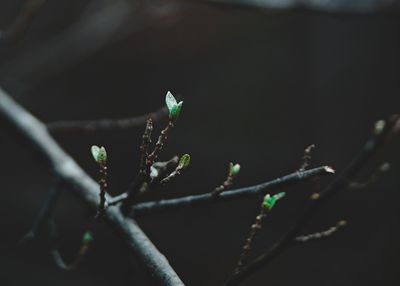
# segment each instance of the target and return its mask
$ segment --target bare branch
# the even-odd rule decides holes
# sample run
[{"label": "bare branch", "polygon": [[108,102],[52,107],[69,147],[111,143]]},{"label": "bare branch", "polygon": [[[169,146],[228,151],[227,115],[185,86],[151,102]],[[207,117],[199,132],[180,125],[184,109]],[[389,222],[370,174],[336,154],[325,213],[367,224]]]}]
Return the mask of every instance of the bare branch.
[{"label": "bare branch", "polygon": [[366,143],[360,154],[355,159],[327,186],[316,196],[312,196],[308,205],[304,213],[293,225],[287,233],[279,240],[266,252],[258,257],[252,262],[247,265],[243,270],[232,277],[225,285],[237,285],[255,272],[259,270],[273,259],[293,245],[295,239],[300,233],[303,228],[313,216],[324,204],[328,202],[330,198],[338,192],[346,188],[348,184],[369,161],[385,142],[388,136],[399,121],[400,115],[393,115],[386,122],[378,121],[370,138]]},{"label": "bare branch", "polygon": [[149,118],[156,122],[163,119],[167,117],[167,109],[164,107],[156,111],[146,114],[139,116],[126,118],[114,119],[87,120],[67,121],[58,121],[52,122],[45,124],[50,132],[90,132],[106,130],[125,129],[132,128],[145,125]]},{"label": "bare branch", "polygon": [[198,195],[187,196],[173,199],[164,200],[139,203],[132,207],[132,212],[135,217],[153,213],[158,213],[176,209],[180,209],[194,206],[225,202],[231,200],[263,196],[269,191],[284,187],[316,177],[320,176],[333,174],[334,170],[327,166],[320,167],[300,172],[298,171],[276,179],[258,185],[231,190],[223,192],[219,196],[215,196],[211,193],[207,193]]},{"label": "bare branch", "polygon": [[[0,113],[33,145],[39,150],[43,157],[47,158],[55,173],[67,184],[72,186],[77,196],[81,198],[86,204],[90,208],[95,211],[99,203],[99,197],[98,195],[99,185],[84,172],[77,164],[56,142],[49,134],[44,124],[24,109],[13,100],[0,88]],[[133,219],[125,218],[117,207],[109,207],[106,211],[105,216],[105,220],[124,240],[130,250],[144,266],[152,279],[159,285],[184,285],[179,277],[172,268],[166,258],[157,249]]]}]

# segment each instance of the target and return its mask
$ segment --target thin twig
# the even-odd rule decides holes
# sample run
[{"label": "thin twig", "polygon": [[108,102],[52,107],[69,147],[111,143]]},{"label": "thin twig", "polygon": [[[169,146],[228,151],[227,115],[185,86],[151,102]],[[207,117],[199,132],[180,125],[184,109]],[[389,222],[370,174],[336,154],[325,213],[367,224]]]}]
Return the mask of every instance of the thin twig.
[{"label": "thin twig", "polygon": [[271,197],[268,193],[263,199],[261,205],[259,214],[256,217],[254,224],[251,225],[250,233],[246,240],[245,245],[244,245],[235,269],[234,270],[233,274],[240,272],[242,268],[245,264],[253,243],[254,243],[255,238],[261,229],[263,225],[263,220],[272,209],[275,204],[277,200],[281,199],[286,193],[279,193]]},{"label": "thin twig", "polygon": [[99,198],[100,196],[100,201],[97,214],[95,217],[99,219],[103,217],[106,209],[106,196],[108,187],[107,180],[107,166],[104,164],[99,164],[100,171],[100,177],[98,182],[100,187],[100,191]]},{"label": "thin twig", "polygon": [[304,153],[302,159],[302,164],[299,170],[302,171],[306,170],[309,167],[311,159],[311,153],[315,146],[313,143],[312,145],[308,146],[304,151]]},{"label": "thin twig", "polygon": [[295,240],[296,242],[303,243],[308,242],[314,240],[318,240],[324,238],[330,237],[342,228],[347,225],[347,221],[345,220],[341,220],[336,223],[336,224],[325,230],[305,235],[301,235],[296,237]]},{"label": "thin twig", "polygon": [[362,182],[358,181],[354,181],[349,183],[348,188],[351,189],[357,190],[364,189],[376,183],[382,179],[383,175],[389,171],[390,169],[390,164],[386,162],[381,165],[376,171],[371,174],[367,180]]},{"label": "thin twig", "polygon": [[385,142],[389,134],[390,135],[393,128],[399,120],[399,115],[393,115],[383,124],[378,124],[383,122],[382,121],[378,121],[370,138],[364,146],[360,154],[326,187],[321,191],[317,197],[310,199],[310,202],[302,216],[297,220],[286,234],[280,239],[266,252],[258,257],[252,262],[247,265],[243,270],[232,277],[225,285],[237,285],[271,261],[280,254],[292,246],[296,238],[307,223],[322,206],[329,201],[330,198],[338,192],[346,188],[348,182],[353,180],[360,170],[368,163],[371,158]]},{"label": "thin twig", "polygon": [[[44,124],[20,106],[0,88],[0,113],[33,145],[37,147],[43,157],[47,158],[54,172],[67,184],[72,187],[75,192],[86,204],[91,209],[95,211],[99,203],[99,199],[98,195],[99,185],[84,172],[80,167],[56,142],[49,134]],[[144,267],[156,284],[170,286],[180,286],[184,285],[167,260],[157,249],[133,219],[125,218],[117,207],[111,207],[106,210],[105,220],[123,239],[126,243],[128,248],[136,257]]]},{"label": "thin twig", "polygon": [[152,166],[153,164],[157,159],[159,153],[162,149],[168,137],[169,133],[173,128],[174,126],[174,122],[171,120],[169,120],[167,125],[161,132],[156,143],[153,151],[148,156],[147,164],[148,166]]},{"label": "thin twig", "polygon": [[216,197],[210,193],[188,196],[165,200],[145,202],[136,204],[132,208],[132,212],[135,217],[153,213],[158,213],[178,209],[186,208],[194,206],[225,202],[231,200],[263,196],[269,191],[291,185],[296,183],[305,181],[320,176],[333,174],[335,172],[331,167],[325,166],[320,167],[308,170],[302,172],[298,171],[287,175],[258,185],[231,190],[222,193]]},{"label": "thin twig", "polygon": [[156,111],[146,114],[134,117],[115,119],[84,120],[70,121],[58,121],[47,123],[46,125],[50,132],[90,132],[106,130],[126,129],[145,125],[147,120],[150,118],[155,122],[159,121],[167,117],[167,109],[164,107]]},{"label": "thin twig", "polygon": [[140,147],[140,161],[139,172],[145,173],[148,172],[147,168],[147,164],[146,164],[148,156],[148,150],[149,146],[151,143],[151,136],[153,128],[153,122],[152,118],[149,118],[146,123],[145,131],[144,132],[142,138],[142,143]]}]

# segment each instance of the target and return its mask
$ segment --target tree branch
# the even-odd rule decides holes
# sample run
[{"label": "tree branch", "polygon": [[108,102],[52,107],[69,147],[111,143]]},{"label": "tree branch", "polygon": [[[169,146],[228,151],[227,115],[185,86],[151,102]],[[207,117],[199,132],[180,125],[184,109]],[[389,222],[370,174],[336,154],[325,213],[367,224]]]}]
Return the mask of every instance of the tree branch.
[{"label": "tree branch", "polygon": [[284,187],[316,177],[324,175],[333,174],[334,170],[327,166],[320,167],[304,171],[298,171],[276,179],[257,185],[226,191],[217,196],[215,196],[211,193],[181,197],[179,198],[164,200],[139,203],[132,207],[132,213],[135,217],[152,213],[158,213],[181,208],[224,202],[232,200],[253,197],[264,196],[268,191]]},{"label": "tree branch", "polygon": [[136,127],[145,125],[146,121],[150,118],[155,122],[166,118],[168,113],[166,108],[164,107],[156,111],[146,114],[134,117],[115,119],[84,120],[70,121],[58,121],[52,122],[45,124],[50,132],[68,132],[72,131],[81,132],[91,132],[100,130],[119,129],[124,129]]},{"label": "tree branch", "polygon": [[[98,184],[85,173],[77,164],[56,142],[49,134],[45,125],[24,109],[12,99],[0,88],[0,113],[4,115],[7,120],[32,144],[36,146],[43,156],[47,158],[56,175],[67,184],[73,187],[75,192],[86,204],[90,208],[95,211],[99,203],[99,199],[98,192],[99,188]],[[134,220],[124,217],[117,207],[110,207],[106,210],[105,219],[112,228],[121,235],[130,250],[144,266],[152,279],[159,285],[184,285],[179,277],[172,268],[166,258],[157,249],[137,224]]]},{"label": "tree branch", "polygon": [[304,213],[293,225],[287,233],[279,240],[265,253],[257,257],[254,261],[250,263],[240,272],[235,274],[231,279],[227,281],[226,285],[237,285],[244,280],[270,262],[276,257],[291,246],[295,244],[295,240],[303,228],[313,216],[324,204],[328,202],[331,197],[341,190],[346,189],[348,182],[353,180],[358,173],[368,162],[383,144],[394,128],[399,121],[400,115],[393,115],[386,121],[378,121],[370,138],[366,143],[361,152],[331,183],[320,192],[318,196],[311,196],[310,203],[307,207]]}]

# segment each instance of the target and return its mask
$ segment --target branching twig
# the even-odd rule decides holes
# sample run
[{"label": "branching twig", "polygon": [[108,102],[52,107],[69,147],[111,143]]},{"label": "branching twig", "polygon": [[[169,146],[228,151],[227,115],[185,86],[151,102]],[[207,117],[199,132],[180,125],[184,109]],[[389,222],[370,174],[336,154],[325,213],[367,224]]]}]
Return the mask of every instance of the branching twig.
[{"label": "branching twig", "polygon": [[352,181],[354,178],[383,144],[395,125],[399,119],[399,115],[394,115],[382,125],[382,121],[378,121],[370,138],[365,145],[362,151],[345,169],[341,174],[337,176],[335,180],[322,190],[316,199],[311,199],[309,204],[305,212],[283,237],[279,240],[266,252],[258,257],[252,262],[247,265],[243,270],[235,275],[228,281],[226,285],[237,285],[287,249],[295,242],[295,238],[300,234],[300,232],[309,220],[331,197],[339,191],[346,188],[348,181]]},{"label": "branching twig", "polygon": [[150,154],[146,155],[145,167],[141,167],[139,173],[130,186],[127,192],[126,200],[125,198],[122,204],[121,209],[124,214],[129,214],[129,210],[130,206],[134,203],[138,195],[145,189],[147,190],[149,186],[154,180],[155,176],[150,173],[149,170],[156,170],[157,175],[158,177],[158,171],[155,169],[154,164],[155,164],[159,154],[163,147],[170,131],[174,126],[181,112],[183,103],[182,100],[178,103],[172,93],[168,91],[165,99],[168,110],[169,116],[168,124],[166,126],[161,132],[153,150]]},{"label": "branching twig", "polygon": [[161,132],[160,136],[159,136],[154,148],[154,149],[148,156],[147,160],[147,164],[148,166],[152,166],[153,164],[157,159],[159,153],[162,149],[166,140],[167,140],[169,132],[173,129],[174,125],[174,122],[171,120],[169,120],[167,125]]},{"label": "branching twig", "polygon": [[135,217],[153,213],[158,213],[176,209],[186,208],[199,205],[203,205],[223,202],[238,199],[263,196],[269,191],[288,186],[320,176],[333,174],[334,170],[327,166],[324,166],[312,169],[301,172],[297,171],[287,175],[261,184],[253,186],[226,191],[222,193],[217,197],[215,197],[210,193],[188,196],[172,199],[139,203],[132,207],[132,212]]},{"label": "branching twig", "polygon": [[[156,162],[151,168],[153,173],[154,174],[150,173],[151,180],[150,185],[151,186],[155,184],[161,180],[164,176],[167,173],[178,166],[179,158],[178,156],[174,156],[173,158],[168,161],[162,162]],[[127,199],[128,197],[128,191],[113,197],[107,202],[108,207],[109,206],[115,205]]]},{"label": "branching twig", "polygon": [[115,119],[84,120],[70,121],[59,121],[51,122],[46,124],[47,128],[52,132],[61,132],[68,131],[75,132],[91,132],[103,130],[109,130],[124,129],[136,127],[145,125],[147,120],[150,118],[155,122],[159,121],[167,117],[167,108],[160,108],[159,110],[146,114],[139,116],[127,118]]}]

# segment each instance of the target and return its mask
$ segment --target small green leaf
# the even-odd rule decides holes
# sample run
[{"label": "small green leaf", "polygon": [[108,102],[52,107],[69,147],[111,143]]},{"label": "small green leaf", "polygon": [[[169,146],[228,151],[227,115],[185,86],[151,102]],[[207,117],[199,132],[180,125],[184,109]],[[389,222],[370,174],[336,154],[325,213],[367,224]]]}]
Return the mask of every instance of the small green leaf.
[{"label": "small green leaf", "polygon": [[170,113],[172,109],[176,104],[177,106],[177,102],[175,98],[169,90],[166,95],[165,101],[168,109]]},{"label": "small green leaf", "polygon": [[94,159],[97,163],[101,164],[105,164],[107,159],[107,155],[106,151],[104,147],[99,147],[95,145],[94,144],[91,148],[91,152]]},{"label": "small green leaf", "polygon": [[180,169],[184,169],[188,167],[190,163],[190,159],[191,159],[189,154],[185,154],[180,158],[178,166]]},{"label": "small green leaf", "polygon": [[173,121],[176,121],[178,118],[180,114],[182,109],[183,101],[180,101],[178,104],[174,105],[170,111],[170,114],[169,115],[172,120],[173,118]]},{"label": "small green leaf", "polygon": [[240,164],[236,164],[230,163],[229,168],[229,176],[234,177],[238,175],[240,171],[241,167]]},{"label": "small green leaf", "polygon": [[94,238],[93,237],[92,233],[88,231],[86,232],[85,232],[82,238],[82,243],[84,244],[88,244],[92,242]]},{"label": "small green leaf", "polygon": [[283,192],[276,194],[272,196],[271,197],[268,193],[264,198],[263,206],[266,210],[270,211],[273,208],[277,201],[285,196],[285,193]]}]

